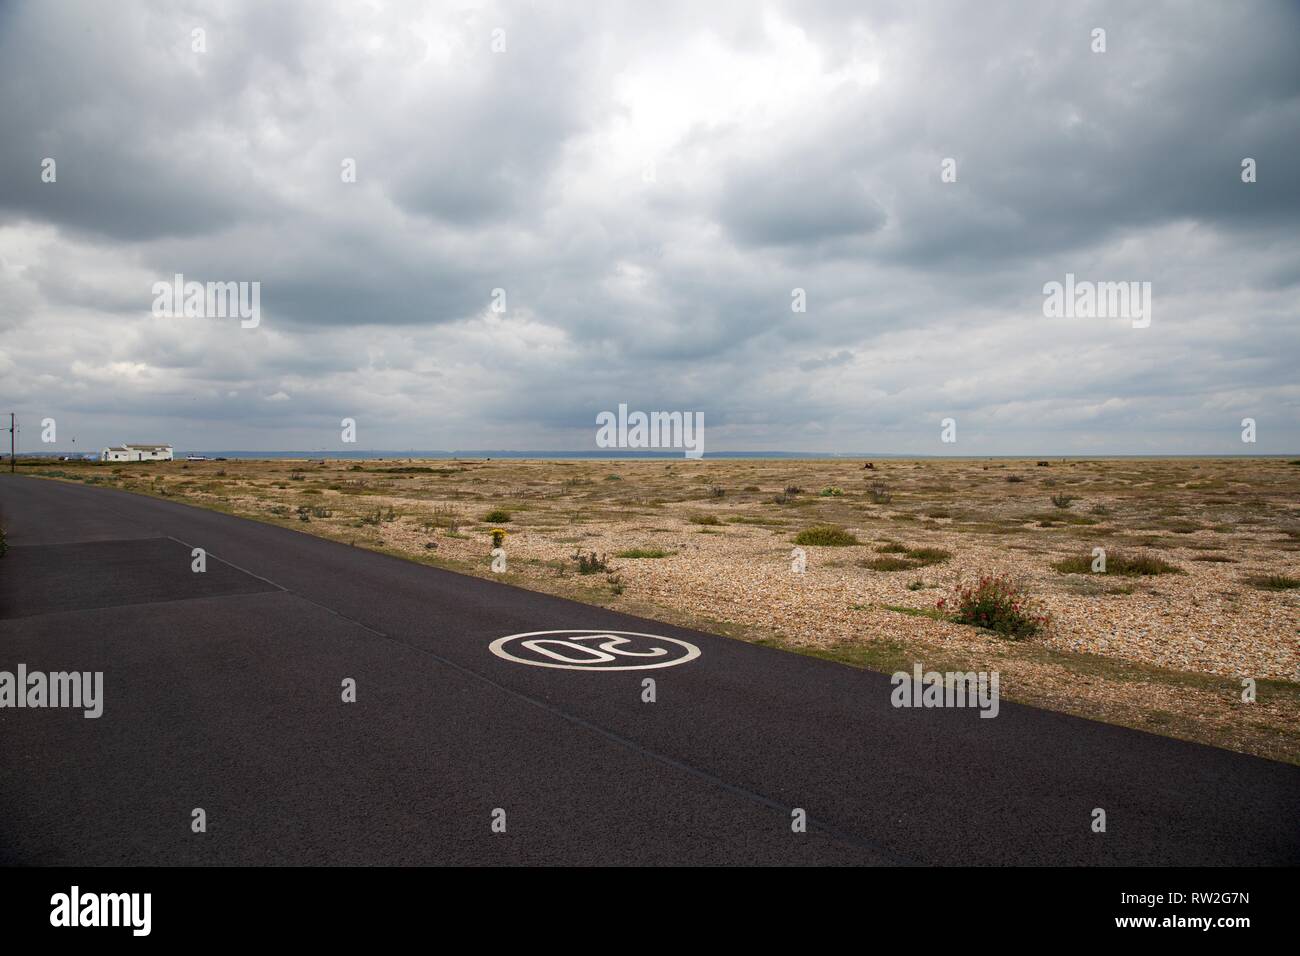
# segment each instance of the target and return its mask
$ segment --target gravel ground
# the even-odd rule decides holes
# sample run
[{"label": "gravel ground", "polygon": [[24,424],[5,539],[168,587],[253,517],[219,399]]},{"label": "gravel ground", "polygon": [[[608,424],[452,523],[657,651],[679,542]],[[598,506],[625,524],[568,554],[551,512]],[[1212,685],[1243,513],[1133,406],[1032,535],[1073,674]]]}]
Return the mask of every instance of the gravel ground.
[{"label": "gravel ground", "polygon": [[[395,461],[315,465],[302,462],[173,463],[140,470],[95,468],[95,480],[283,522],[307,531],[488,576],[491,527],[506,529],[507,581],[700,626],[726,625],[729,632],[878,666],[881,659],[855,659],[854,652],[893,647],[907,658],[1000,669],[1008,696],[1300,762],[1300,688],[1262,697],[1248,714],[1237,699],[1242,678],[1300,683],[1300,589],[1262,590],[1251,581],[1258,574],[1300,578],[1300,466],[1281,459],[1036,461],[877,460],[866,470],[860,461],[712,460],[697,462]],[[936,617],[936,602],[964,583],[992,573],[1021,582],[1053,619],[1044,632],[1020,643]],[[1058,572],[1052,565],[1066,558],[1090,560],[1095,547],[1105,548],[1112,568],[1117,556],[1160,558],[1178,572],[1146,576]],[[794,537],[802,528],[827,522],[857,536],[856,547],[806,547],[806,572],[791,571]],[[906,570],[878,571],[861,565],[889,544],[949,551],[948,559]],[[578,575],[576,551],[606,556],[607,572]],[[664,557],[617,557],[628,549],[659,549]],[[307,523],[294,519],[299,506],[325,510]],[[1123,670],[1125,664],[1179,672],[1173,676]],[[494,507],[511,512],[507,522],[485,520]],[[1193,681],[1196,674],[1222,678],[1213,686]]]}]

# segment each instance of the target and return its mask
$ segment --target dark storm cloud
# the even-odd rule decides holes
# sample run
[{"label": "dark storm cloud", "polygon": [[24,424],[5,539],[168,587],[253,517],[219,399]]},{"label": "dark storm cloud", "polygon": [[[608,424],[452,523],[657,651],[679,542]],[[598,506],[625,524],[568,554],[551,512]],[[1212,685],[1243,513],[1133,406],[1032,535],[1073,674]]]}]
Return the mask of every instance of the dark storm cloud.
[{"label": "dark storm cloud", "polygon": [[[1263,422],[1260,451],[1300,446],[1296,288],[1300,273],[1300,74],[1294,54],[1300,11],[1294,4],[931,3],[609,4],[547,10],[521,4],[411,5],[77,3],[57,1],[0,7],[0,396],[32,412],[56,407],[106,442],[143,430],[189,446],[332,447],[339,415],[357,416],[371,445],[590,447],[595,414],[624,402],[644,408],[705,410],[710,446],[948,452],[1096,450],[1098,433],[1116,450],[1233,450],[1241,416]],[[1152,281],[1154,323],[1044,319],[1041,286],[1070,272],[1092,279]],[[262,326],[150,316],[151,285],[178,272],[195,281],[260,281]],[[954,413],[980,447],[938,447],[938,417]],[[1258,183],[1240,181],[1242,158],[1258,161]],[[57,160],[57,183],[41,182],[43,158]],[[1094,27],[1107,30],[1106,53],[1089,49]],[[957,182],[941,182],[941,162],[956,160]],[[192,30],[205,29],[206,52],[193,52]],[[807,296],[807,312],[791,311],[793,289]],[[491,311],[494,289],[504,290],[505,312]]]}]

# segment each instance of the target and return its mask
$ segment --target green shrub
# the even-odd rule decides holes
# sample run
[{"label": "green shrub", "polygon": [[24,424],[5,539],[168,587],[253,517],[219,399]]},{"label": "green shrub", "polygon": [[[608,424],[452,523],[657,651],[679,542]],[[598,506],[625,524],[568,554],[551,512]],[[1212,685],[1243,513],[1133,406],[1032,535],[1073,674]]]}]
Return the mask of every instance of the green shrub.
[{"label": "green shrub", "polygon": [[506,523],[510,522],[512,515],[510,511],[498,508],[490,511],[484,515],[482,519],[485,523],[496,524]]},{"label": "green shrub", "polygon": [[604,572],[608,571],[607,560],[605,556],[596,554],[593,550],[589,555],[578,552],[571,557],[578,563],[578,572],[585,575]]},{"label": "green shrub", "polygon": [[849,546],[861,544],[857,538],[844,528],[836,525],[818,525],[807,528],[798,533],[794,539],[794,543],[799,545],[822,546]]},{"label": "green shrub", "polygon": [[826,487],[820,492],[820,496],[825,497],[841,497],[844,493],[841,488],[834,486]]},{"label": "green shrub", "polygon": [[1042,612],[1021,586],[1004,577],[996,576],[984,576],[974,586],[959,586],[951,599],[940,599],[935,607],[941,612],[950,614],[953,622],[984,628],[1014,639],[1020,639],[1033,636],[1050,623],[1050,617]]},{"label": "green shrub", "polygon": [[1244,579],[1247,584],[1260,590],[1279,591],[1300,588],[1300,579],[1286,575],[1276,574],[1269,575],[1254,575]]},{"label": "green shrub", "polygon": [[1051,496],[1050,500],[1054,506],[1061,509],[1068,509],[1076,499],[1076,497],[1063,493],[1059,493]]}]

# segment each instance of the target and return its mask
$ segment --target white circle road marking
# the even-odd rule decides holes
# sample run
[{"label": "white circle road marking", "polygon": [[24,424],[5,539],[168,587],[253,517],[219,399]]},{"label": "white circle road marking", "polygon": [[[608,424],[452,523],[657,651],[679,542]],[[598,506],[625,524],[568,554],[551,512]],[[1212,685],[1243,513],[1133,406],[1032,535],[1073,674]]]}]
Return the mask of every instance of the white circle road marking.
[{"label": "white circle road marking", "polygon": [[[685,641],[654,634],[586,629],[567,629],[521,633],[496,639],[488,647],[494,655],[510,661],[537,667],[592,671],[625,671],[663,668],[688,662],[699,657],[701,653],[698,647]],[[656,660],[626,665],[604,666],[621,658],[642,658]],[[531,658],[519,656],[506,646],[512,643],[536,656]],[[659,660],[673,652],[664,644],[673,645],[678,654],[667,660]],[[577,641],[601,641],[593,646]],[[629,649],[628,645],[643,646],[642,650]],[[647,641],[635,641],[631,638],[643,638]],[[565,639],[554,635],[571,635]]]}]

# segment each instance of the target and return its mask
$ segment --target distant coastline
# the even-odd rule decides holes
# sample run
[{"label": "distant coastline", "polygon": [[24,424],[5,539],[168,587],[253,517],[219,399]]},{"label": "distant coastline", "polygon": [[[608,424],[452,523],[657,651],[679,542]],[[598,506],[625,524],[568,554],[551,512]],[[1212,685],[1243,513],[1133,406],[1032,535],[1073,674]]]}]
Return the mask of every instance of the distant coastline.
[{"label": "distant coastline", "polygon": [[[680,450],[600,450],[584,451],[472,449],[468,450],[270,450],[191,450],[178,448],[175,452],[176,461],[191,455],[246,460],[318,459],[345,460],[417,459],[440,460],[524,459],[535,460],[648,460],[687,461]],[[990,455],[972,454],[933,455],[908,453],[860,452],[710,451],[704,455],[704,459],[779,459],[802,460],[836,459],[927,460],[1002,460],[1011,461],[1037,458],[1064,461],[1171,459],[1259,459],[1300,457],[1300,452],[1240,454],[1207,452],[1186,454],[1058,454],[1035,452]],[[81,456],[89,453],[83,451],[51,450],[38,452],[18,452],[16,458],[50,458],[64,455]]]}]

